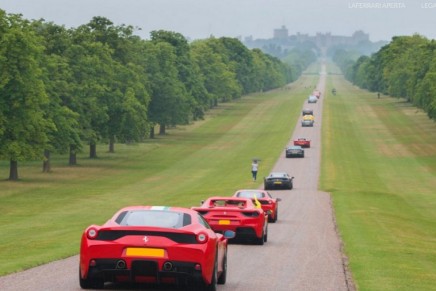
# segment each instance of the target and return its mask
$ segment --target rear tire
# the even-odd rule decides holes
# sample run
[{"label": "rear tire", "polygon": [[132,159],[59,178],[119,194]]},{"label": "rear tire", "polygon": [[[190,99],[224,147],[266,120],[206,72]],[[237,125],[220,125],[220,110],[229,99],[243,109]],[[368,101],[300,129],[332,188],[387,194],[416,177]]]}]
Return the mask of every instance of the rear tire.
[{"label": "rear tire", "polygon": [[260,238],[257,238],[256,236],[256,244],[259,245],[264,245],[265,239],[265,235],[263,230],[262,233],[262,234]]},{"label": "rear tire", "polygon": [[275,212],[274,218],[272,222],[275,223],[277,221],[278,217],[278,207]]},{"label": "rear tire", "polygon": [[267,242],[268,238],[268,225],[266,228],[266,231],[263,238],[264,242]]},{"label": "rear tire", "polygon": [[222,285],[226,283],[227,266],[227,250],[224,256],[223,263],[223,270],[220,276],[217,281],[217,284]]},{"label": "rear tire", "polygon": [[81,288],[84,289],[104,289],[104,283],[103,279],[97,278],[91,278],[83,279],[81,276],[81,271],[79,267],[79,283]]}]

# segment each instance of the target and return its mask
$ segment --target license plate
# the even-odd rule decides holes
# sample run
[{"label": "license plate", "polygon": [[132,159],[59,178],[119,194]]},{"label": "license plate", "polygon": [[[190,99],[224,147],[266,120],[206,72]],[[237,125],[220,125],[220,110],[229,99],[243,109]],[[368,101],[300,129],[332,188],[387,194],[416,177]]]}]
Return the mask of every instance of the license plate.
[{"label": "license plate", "polygon": [[126,251],[126,256],[131,257],[158,257],[160,258],[165,257],[165,251],[164,249],[154,248],[127,248]]},{"label": "license plate", "polygon": [[282,184],[282,182],[281,181],[278,181],[274,182],[274,184]]},{"label": "license plate", "polygon": [[230,220],[219,220],[219,225],[230,225]]}]

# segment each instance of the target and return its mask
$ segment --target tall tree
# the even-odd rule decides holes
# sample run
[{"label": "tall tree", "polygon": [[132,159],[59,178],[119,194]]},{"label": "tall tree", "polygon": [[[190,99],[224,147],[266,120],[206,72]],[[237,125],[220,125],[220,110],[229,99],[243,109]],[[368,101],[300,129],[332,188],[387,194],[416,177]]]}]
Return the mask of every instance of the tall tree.
[{"label": "tall tree", "polygon": [[0,36],[0,74],[1,78],[0,93],[0,116],[3,121],[3,132],[0,136],[0,158],[10,159],[10,169],[9,180],[18,180],[18,162],[22,160],[35,159],[42,159],[42,154],[48,141],[47,132],[49,128],[53,127],[53,124],[42,109],[47,104],[48,100],[42,80],[42,72],[40,67],[43,51],[40,38],[36,36],[29,22],[24,20],[18,15],[3,16],[1,23],[3,32]]},{"label": "tall tree", "polygon": [[41,20],[33,23],[36,32],[44,38],[44,60],[42,65],[45,88],[50,101],[46,108],[47,113],[53,121],[55,126],[48,133],[50,139],[44,152],[43,171],[48,173],[51,169],[50,160],[50,152],[66,153],[71,145],[79,149],[81,148],[79,114],[67,106],[68,100],[72,98],[72,89],[73,79],[72,72],[69,66],[69,61],[66,53],[71,44],[71,36],[66,28],[51,23],[47,23]]},{"label": "tall tree", "polygon": [[202,78],[209,97],[208,102],[209,106],[216,106],[219,100],[221,102],[231,100],[241,95],[241,88],[236,79],[236,73],[229,68],[227,64],[223,61],[222,56],[213,50],[210,45],[211,40],[199,40],[192,43],[191,47],[193,58],[201,73]]},{"label": "tall tree", "polygon": [[189,114],[189,103],[186,98],[186,89],[182,82],[178,79],[178,72],[176,62],[177,57],[174,51],[174,47],[166,42],[149,42],[146,49],[147,63],[146,68],[150,82],[151,100],[148,110],[148,115],[152,124],[159,124],[159,134],[165,134],[167,126],[181,124],[185,123]]},{"label": "tall tree", "polygon": [[[90,150],[89,153],[90,158],[94,158],[97,156],[96,151],[96,143],[107,133],[108,110],[105,100],[108,90],[108,83],[113,79],[112,62],[109,49],[104,45],[90,41],[86,41],[72,45],[68,52],[70,65],[73,73],[74,79],[72,95],[68,106],[75,112],[79,113],[79,121],[82,128],[81,135],[81,139],[88,142]],[[73,146],[73,155],[77,149]]]},{"label": "tall tree", "polygon": [[222,52],[226,57],[231,66],[233,66],[236,77],[242,88],[242,94],[247,94],[255,91],[255,87],[253,84],[255,78],[253,72],[253,58],[251,53],[249,49],[245,46],[236,38],[222,37],[219,40],[219,41],[224,49]]},{"label": "tall tree", "polygon": [[[145,58],[143,54],[144,43],[137,36],[133,36],[133,27],[124,25],[120,26],[116,26],[109,20],[103,17],[94,17],[88,24],[82,27],[92,38],[94,42],[101,43],[110,48],[112,61],[112,78],[107,85],[107,91],[102,101],[107,109],[108,121],[107,130],[101,132],[103,138],[108,139],[109,143],[109,151],[114,153],[114,143],[116,139],[125,142],[130,142],[142,140],[146,134],[148,127],[147,108],[149,101],[149,96],[147,90],[147,82],[146,73],[144,69]],[[128,120],[137,122],[137,124],[131,124],[127,122]]]},{"label": "tall tree", "polygon": [[[185,88],[185,95],[184,99],[188,102],[190,114],[186,117],[191,117],[195,120],[203,117],[205,111],[209,104],[207,98],[203,97],[207,94],[201,74],[192,57],[191,48],[187,40],[183,35],[179,33],[161,30],[151,32],[151,38],[153,42],[164,42],[169,44],[174,48],[174,52],[176,56],[176,60],[175,62],[178,72],[178,77],[184,86]],[[187,119],[184,123],[191,121]]]}]

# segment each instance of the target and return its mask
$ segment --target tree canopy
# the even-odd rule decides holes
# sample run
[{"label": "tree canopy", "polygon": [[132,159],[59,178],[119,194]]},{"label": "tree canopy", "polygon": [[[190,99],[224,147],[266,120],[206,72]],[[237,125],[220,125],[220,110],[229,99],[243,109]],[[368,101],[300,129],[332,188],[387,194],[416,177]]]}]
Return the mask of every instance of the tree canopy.
[{"label": "tree canopy", "polygon": [[348,80],[361,87],[372,91],[390,95],[399,98],[404,98],[412,103],[416,106],[425,110],[430,118],[436,118],[436,93],[434,84],[436,71],[436,42],[416,34],[411,36],[403,36],[393,37],[391,42],[383,47],[377,52],[369,56],[364,56],[356,57],[356,55],[348,51],[338,51],[335,55],[333,59],[338,64]]},{"label": "tree canopy", "polygon": [[153,135],[155,126],[159,125],[159,134],[165,134],[166,127],[187,124],[203,117],[207,110],[219,104],[240,98],[245,94],[278,88],[292,81],[308,62],[308,58],[297,65],[286,63],[257,49],[250,50],[237,39],[225,37],[204,39],[190,42],[180,33],[161,30],[151,32],[151,40],[145,40],[134,35],[135,28],[127,25],[114,25],[108,18],[94,17],[89,23],[70,29],[43,20],[31,21],[23,19],[21,15],[8,14],[0,10],[0,149],[0,159],[11,160],[11,180],[18,179],[17,161],[39,159],[44,161],[44,171],[49,171],[50,152],[69,153],[69,165],[76,165],[76,153],[89,144],[89,158],[97,157],[96,143],[109,143],[109,152],[115,152],[114,142],[140,142]]}]

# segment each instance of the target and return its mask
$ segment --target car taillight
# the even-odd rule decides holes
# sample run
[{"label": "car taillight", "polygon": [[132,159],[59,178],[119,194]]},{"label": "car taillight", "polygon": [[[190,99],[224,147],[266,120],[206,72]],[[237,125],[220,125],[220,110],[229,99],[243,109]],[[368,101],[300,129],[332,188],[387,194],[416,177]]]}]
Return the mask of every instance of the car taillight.
[{"label": "car taillight", "polygon": [[91,228],[87,230],[87,235],[88,239],[95,239],[97,237],[98,233],[97,229],[93,228]]},{"label": "car taillight", "polygon": [[258,211],[255,211],[251,212],[242,212],[243,215],[247,217],[257,217],[259,216],[259,212]]},{"label": "car taillight", "polygon": [[206,243],[208,239],[208,235],[205,233],[200,233],[196,236],[196,240],[200,243]]}]

